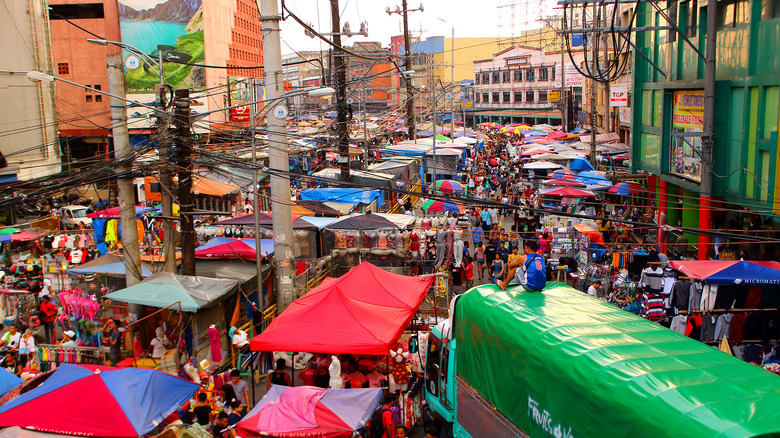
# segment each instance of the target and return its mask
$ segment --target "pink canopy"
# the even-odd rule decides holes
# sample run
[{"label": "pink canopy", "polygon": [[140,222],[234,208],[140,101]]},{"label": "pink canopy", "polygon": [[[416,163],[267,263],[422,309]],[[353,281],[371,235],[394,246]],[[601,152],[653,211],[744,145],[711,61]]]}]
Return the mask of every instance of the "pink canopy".
[{"label": "pink canopy", "polygon": [[298,352],[382,355],[388,354],[390,345],[396,341],[409,323],[433,281],[433,277],[413,277],[395,274],[383,270],[367,262],[363,262],[342,277],[325,282],[294,302],[275,319],[265,331],[251,340],[250,345],[253,351],[294,351]]}]

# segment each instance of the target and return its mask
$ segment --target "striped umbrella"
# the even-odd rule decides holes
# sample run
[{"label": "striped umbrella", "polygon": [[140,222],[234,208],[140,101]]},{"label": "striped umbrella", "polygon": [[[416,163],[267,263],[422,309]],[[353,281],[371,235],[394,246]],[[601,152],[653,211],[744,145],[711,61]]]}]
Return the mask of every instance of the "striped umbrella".
[{"label": "striped umbrella", "polygon": [[422,204],[421,209],[427,213],[436,212],[441,212],[448,211],[456,214],[461,212],[465,209],[461,205],[453,203],[446,202],[438,200],[428,200]]}]

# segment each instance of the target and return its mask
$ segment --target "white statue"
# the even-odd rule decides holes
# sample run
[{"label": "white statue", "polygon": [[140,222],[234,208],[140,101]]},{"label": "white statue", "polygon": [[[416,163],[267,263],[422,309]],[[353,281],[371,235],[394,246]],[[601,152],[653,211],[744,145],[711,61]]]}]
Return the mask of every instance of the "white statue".
[{"label": "white statue", "polygon": [[341,365],[339,360],[337,356],[334,355],[331,357],[332,361],[329,367],[329,371],[330,379],[329,385],[330,389],[343,389],[343,383],[341,369]]}]

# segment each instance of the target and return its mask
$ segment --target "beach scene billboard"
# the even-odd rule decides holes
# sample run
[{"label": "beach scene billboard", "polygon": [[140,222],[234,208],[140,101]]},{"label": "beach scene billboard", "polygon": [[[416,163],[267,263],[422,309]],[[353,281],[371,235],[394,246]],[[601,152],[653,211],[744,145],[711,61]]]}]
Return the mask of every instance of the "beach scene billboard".
[{"label": "beach scene billboard", "polygon": [[[203,64],[205,59],[202,0],[119,0],[120,28],[123,42],[138,49],[156,61],[162,53],[165,83],[175,88],[204,88],[206,79],[205,68],[197,64]],[[146,56],[123,49],[125,60],[125,71],[126,93],[131,94],[145,94],[154,93],[155,85],[160,83],[156,65],[149,61]]]}]

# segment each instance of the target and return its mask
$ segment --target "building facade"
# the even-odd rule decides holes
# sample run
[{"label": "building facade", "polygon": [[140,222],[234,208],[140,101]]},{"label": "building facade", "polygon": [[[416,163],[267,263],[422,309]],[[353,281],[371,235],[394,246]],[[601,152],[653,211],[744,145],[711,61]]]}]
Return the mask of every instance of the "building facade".
[{"label": "building facade", "polygon": [[[561,125],[561,112],[559,103],[561,88],[561,52],[545,51],[541,48],[517,45],[497,53],[491,58],[473,62],[473,104],[471,112],[474,123],[495,122],[502,124],[517,123]],[[566,85],[574,91],[575,96],[581,94],[582,78],[574,69],[567,65],[566,74]],[[575,60],[582,57],[582,52],[574,52]]]},{"label": "building facade", "polygon": [[[715,204],[726,208],[701,209],[701,135],[704,124],[704,59],[696,52],[705,53],[705,37],[708,33],[706,2],[684,1],[670,4],[682,34],[664,30],[636,33],[637,48],[655,63],[657,68],[635,55],[633,81],[632,166],[657,176],[656,192],[661,220],[673,226],[714,229],[736,219],[748,217],[755,227],[773,219],[772,214],[780,213],[780,200],[776,196],[780,170],[778,156],[778,126],[780,115],[780,54],[777,43],[780,38],[780,0],[728,0],[718,2],[715,111],[712,187]],[[648,3],[639,3],[637,26],[665,26],[663,18]],[[713,254],[708,238],[690,235],[687,240],[692,243],[699,241],[699,258]]]},{"label": "building facade", "polygon": [[[4,160],[0,160],[0,183],[27,180],[59,173],[61,169],[61,156],[57,133],[57,120],[55,101],[55,84],[47,82],[32,82],[24,75],[30,71],[40,71],[51,75],[55,73],[51,58],[48,15],[45,1],[34,0],[4,2],[4,8],[0,8],[0,37],[3,42],[4,56],[0,57],[0,102],[0,120],[2,124],[0,131],[0,147]],[[7,224],[6,218],[1,218],[0,223]]]}]

